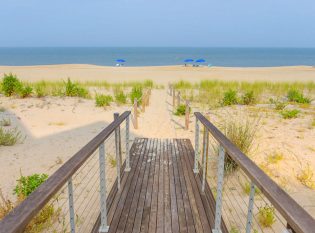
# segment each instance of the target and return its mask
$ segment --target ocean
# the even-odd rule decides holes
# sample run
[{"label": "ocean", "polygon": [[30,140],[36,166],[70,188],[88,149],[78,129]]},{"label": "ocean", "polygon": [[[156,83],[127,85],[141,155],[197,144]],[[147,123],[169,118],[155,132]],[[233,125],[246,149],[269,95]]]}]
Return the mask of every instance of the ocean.
[{"label": "ocean", "polygon": [[31,65],[68,64],[91,64],[109,66],[114,66],[116,63],[116,59],[122,59],[126,60],[125,66],[153,66],[176,65],[183,64],[185,59],[206,59],[205,65],[232,67],[272,67],[276,66],[315,65],[315,48],[180,48],[178,47],[162,48],[157,47],[153,48],[144,47],[138,48],[108,48],[104,47],[100,48],[92,47],[62,47],[54,48],[0,48],[0,65],[24,66]]}]

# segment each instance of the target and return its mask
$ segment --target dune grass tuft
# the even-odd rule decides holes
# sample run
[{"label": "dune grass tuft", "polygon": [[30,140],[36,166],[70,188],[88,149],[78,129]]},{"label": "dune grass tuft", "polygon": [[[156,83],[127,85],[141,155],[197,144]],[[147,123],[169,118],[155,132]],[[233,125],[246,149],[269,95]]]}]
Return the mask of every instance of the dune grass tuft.
[{"label": "dune grass tuft", "polygon": [[[240,149],[243,153],[248,155],[253,147],[254,142],[259,126],[260,118],[255,118],[251,119],[247,117],[242,117],[238,116],[236,117],[232,116],[228,116],[223,123],[219,125],[219,127],[229,140]],[[228,155],[225,158],[225,170],[231,172],[237,169],[238,167],[237,163]]]},{"label": "dune grass tuft", "polygon": [[275,153],[268,154],[266,160],[267,158],[267,162],[270,164],[277,164],[284,159],[284,155],[282,153],[278,152],[273,152]]},{"label": "dune grass tuft", "polygon": [[304,166],[298,175],[297,174],[297,179],[304,185],[307,187],[312,188],[310,189],[315,189],[315,183],[313,179],[314,173],[309,163],[305,167]]},{"label": "dune grass tuft", "polygon": [[285,119],[288,119],[297,118],[299,113],[300,113],[300,111],[296,109],[291,109],[293,110],[283,110],[280,112],[281,116]]},{"label": "dune grass tuft", "polygon": [[11,146],[22,140],[22,136],[20,131],[16,128],[12,129],[4,129],[1,125],[0,127],[0,146]]},{"label": "dune grass tuft", "polygon": [[97,94],[95,98],[95,103],[97,107],[101,107],[110,106],[110,104],[113,100],[113,97],[111,95]]},{"label": "dune grass tuft", "polygon": [[258,216],[258,220],[261,225],[261,226],[266,227],[271,227],[276,220],[275,215],[275,208],[267,204],[263,207],[260,207],[259,209]]}]

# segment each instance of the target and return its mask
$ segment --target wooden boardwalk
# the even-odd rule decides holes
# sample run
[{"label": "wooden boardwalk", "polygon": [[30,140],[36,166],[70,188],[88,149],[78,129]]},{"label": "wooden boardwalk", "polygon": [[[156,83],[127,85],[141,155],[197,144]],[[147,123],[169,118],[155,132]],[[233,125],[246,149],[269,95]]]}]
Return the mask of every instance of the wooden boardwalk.
[{"label": "wooden boardwalk", "polygon": [[[122,176],[122,187],[120,191],[116,190],[115,195],[113,189],[109,197],[108,203],[110,207],[108,212],[109,232],[174,232],[194,232],[199,233],[206,232],[210,232],[214,222],[213,210],[214,208],[214,200],[207,185],[205,195],[201,190],[201,176],[193,174],[193,149],[189,140],[183,139],[143,139],[136,139],[131,149],[131,171]],[[95,232],[98,232],[98,222],[95,226]]]}]

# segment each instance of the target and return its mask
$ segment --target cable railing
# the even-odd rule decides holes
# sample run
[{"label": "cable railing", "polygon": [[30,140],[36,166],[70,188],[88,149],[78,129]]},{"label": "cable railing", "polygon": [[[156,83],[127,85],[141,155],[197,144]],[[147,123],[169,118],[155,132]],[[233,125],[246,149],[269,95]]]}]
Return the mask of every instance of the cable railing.
[{"label": "cable railing", "polygon": [[151,89],[148,89],[143,92],[143,93],[139,98],[135,98],[134,101],[134,102],[129,110],[131,113],[131,120],[133,125],[135,129],[138,129],[139,127],[138,116],[139,118],[139,109],[141,112],[145,112],[146,107],[149,106],[151,93]]},{"label": "cable railing", "polygon": [[[107,232],[109,227],[107,220],[110,197],[114,196],[116,191],[121,190],[121,179],[124,173],[130,171],[130,160],[129,156],[130,140],[130,135],[129,131],[130,123],[130,111],[126,111],[122,115],[114,114],[114,121],[110,124],[72,157],[53,174],[25,200],[0,221],[0,233],[12,233],[23,232],[38,225],[38,232],[50,232],[54,233],[65,232],[91,232],[100,217],[100,225],[99,232]],[[44,222],[42,219],[46,216]]]},{"label": "cable railing", "polygon": [[186,106],[185,107],[185,130],[188,130],[189,128],[189,121],[191,108],[191,104],[189,100],[183,98],[180,91],[177,91],[177,95],[175,88],[171,85],[169,85],[168,92],[169,95],[172,96],[172,105],[175,110],[176,107],[180,107],[182,105]]},{"label": "cable railing", "polygon": [[[195,128],[195,145],[194,172],[202,177],[202,182],[201,187],[202,191],[207,192],[207,187],[209,184],[210,191],[215,198],[214,221],[213,232],[234,232],[232,233],[244,232],[248,233],[253,232],[268,232],[306,233],[315,232],[315,220],[304,209],[267,175],[247,156],[243,153],[204,116],[200,112],[193,113],[196,117]],[[228,159],[236,163],[238,167],[232,171],[228,167]],[[223,222],[227,229],[222,229],[222,222]]]}]

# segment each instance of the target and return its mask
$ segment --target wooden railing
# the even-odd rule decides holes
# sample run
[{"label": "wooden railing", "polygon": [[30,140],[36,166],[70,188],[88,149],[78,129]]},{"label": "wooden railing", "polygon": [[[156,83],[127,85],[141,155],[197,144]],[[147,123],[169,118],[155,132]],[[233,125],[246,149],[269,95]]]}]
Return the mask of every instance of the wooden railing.
[{"label": "wooden railing", "polygon": [[[198,174],[199,170],[203,172],[203,188],[207,178],[207,162],[209,157],[217,161],[216,165],[217,169],[216,174],[216,198],[215,221],[214,232],[221,232],[220,226],[221,216],[227,225],[235,215],[236,220],[230,226],[230,230],[234,228],[234,232],[265,232],[284,232],[307,233],[315,232],[315,221],[304,209],[267,175],[247,156],[243,153],[204,116],[200,112],[195,112],[196,122],[195,153],[195,159],[194,172]],[[242,186],[237,184],[232,187],[227,187],[229,184],[230,174],[225,175],[225,164],[227,155],[238,164],[241,174],[247,177],[250,184],[249,197],[243,195],[235,196],[236,192],[232,193],[231,190],[239,189]],[[264,213],[258,213],[260,208],[255,205],[255,189],[257,193],[259,188],[262,197],[258,200],[260,204],[267,204],[269,208],[277,210],[269,212],[270,216],[269,220],[274,220],[263,226],[262,221],[262,215],[257,221],[256,217]],[[209,132],[218,146],[218,156],[214,152],[208,156],[209,148]],[[203,133],[203,141],[200,151],[199,144],[200,124],[204,127]],[[231,207],[224,211],[224,202],[229,203],[231,206],[240,203],[240,207],[234,209]],[[248,199],[247,214],[240,211]],[[236,180],[242,180],[241,175],[238,175]],[[245,222],[242,229],[240,222]],[[226,189],[231,193],[223,193]],[[199,157],[201,150],[203,155]],[[239,224],[240,227],[232,226]],[[246,216],[243,220],[241,216]],[[278,217],[277,213],[282,215]]]},{"label": "wooden railing", "polygon": [[[115,114],[115,120],[110,124],[95,137],[64,164],[25,200],[0,221],[0,233],[12,233],[23,232],[38,214],[49,204],[56,216],[49,220],[51,225],[50,228],[45,229],[44,232],[75,232],[77,227],[82,232],[90,232],[89,226],[93,226],[101,212],[100,232],[107,232],[108,228],[107,221],[107,215],[106,198],[107,194],[106,181],[106,161],[108,153],[112,153],[116,154],[117,181],[116,183],[120,190],[120,182],[122,166],[122,146],[124,147],[125,157],[126,161],[124,165],[126,171],[130,171],[129,156],[129,122],[130,110],[121,115]],[[121,126],[123,122],[127,122],[124,129],[125,135],[121,136]],[[96,206],[90,206],[90,205],[95,198]],[[122,143],[122,138],[125,138],[123,146]],[[67,204],[60,204],[62,201]],[[113,152],[109,151],[113,147]],[[87,195],[93,195],[93,198]]]},{"label": "wooden railing", "polygon": [[181,105],[185,105],[185,130],[188,130],[189,128],[190,111],[191,109],[190,102],[188,99],[184,99],[180,91],[176,91],[174,87],[171,85],[169,85],[168,88],[168,92],[171,97],[172,95],[172,105],[175,112],[177,110],[175,109]]}]

